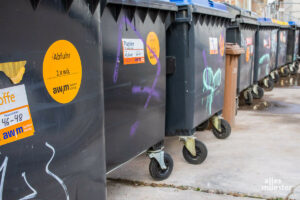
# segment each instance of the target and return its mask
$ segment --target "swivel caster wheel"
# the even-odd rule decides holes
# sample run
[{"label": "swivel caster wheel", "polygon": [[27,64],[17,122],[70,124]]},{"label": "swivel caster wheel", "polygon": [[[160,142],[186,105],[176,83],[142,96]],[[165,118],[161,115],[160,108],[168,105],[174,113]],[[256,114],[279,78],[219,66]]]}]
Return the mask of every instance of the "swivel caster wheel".
[{"label": "swivel caster wheel", "polygon": [[165,153],[164,154],[164,160],[166,168],[167,169],[162,169],[161,166],[157,160],[158,159],[152,158],[151,159],[149,166],[149,171],[152,178],[157,181],[161,181],[167,179],[170,175],[172,173],[173,167],[173,162],[172,158],[169,154]]},{"label": "swivel caster wheel", "polygon": [[264,96],[264,92],[263,88],[262,88],[258,86],[257,87],[257,93],[255,93],[252,89],[252,95],[254,99],[260,99]]},{"label": "swivel caster wheel", "polygon": [[290,69],[291,75],[296,75],[297,74],[297,70],[295,66]]},{"label": "swivel caster wheel", "polygon": [[273,73],[271,77],[271,78],[275,84],[276,83],[279,81],[280,77],[278,73],[279,72],[271,72]]},{"label": "swivel caster wheel", "polygon": [[231,127],[229,123],[225,120],[224,119],[220,119],[221,131],[217,130],[213,125],[213,129],[212,130],[214,135],[219,139],[225,139],[229,137],[231,133]]},{"label": "swivel caster wheel", "polygon": [[299,63],[297,62],[295,63],[295,67],[296,73],[297,73],[299,69]]},{"label": "swivel caster wheel", "polygon": [[251,92],[252,91],[247,90],[249,91],[246,91],[245,95],[244,93],[244,100],[246,105],[252,105],[253,101],[253,96]]},{"label": "swivel caster wheel", "polygon": [[282,69],[280,70],[282,78],[283,77],[287,77],[289,74],[289,69],[287,68]]},{"label": "swivel caster wheel", "polygon": [[275,78],[272,80],[276,83],[279,81],[280,77],[278,73],[275,73]]},{"label": "swivel caster wheel", "polygon": [[192,155],[188,149],[184,146],[182,151],[183,155],[183,156],[188,163],[196,165],[201,164],[206,158],[208,153],[207,150],[206,146],[201,141],[197,140],[195,140],[195,144],[196,154],[195,156]]},{"label": "swivel caster wheel", "polygon": [[207,129],[209,125],[209,120],[207,120],[201,124],[200,125],[196,127],[196,131],[203,131]]},{"label": "swivel caster wheel", "polygon": [[266,79],[262,82],[264,82],[264,87],[269,91],[273,90],[274,86],[274,82],[271,78],[267,78],[269,79]]}]

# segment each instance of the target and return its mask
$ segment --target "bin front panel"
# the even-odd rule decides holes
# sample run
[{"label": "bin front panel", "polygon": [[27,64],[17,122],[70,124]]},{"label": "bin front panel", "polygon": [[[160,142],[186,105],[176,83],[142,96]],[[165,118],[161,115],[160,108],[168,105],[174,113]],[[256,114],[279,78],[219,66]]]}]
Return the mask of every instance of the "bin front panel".
[{"label": "bin front panel", "polygon": [[296,30],[295,35],[295,43],[294,52],[293,61],[295,62],[297,59],[297,57],[299,53],[299,39],[300,33],[299,35],[300,31],[300,30]]},{"label": "bin front panel", "polygon": [[193,87],[195,88],[194,117],[194,122],[193,126],[195,127],[209,118],[216,113],[221,111],[223,109],[224,99],[225,73],[225,45],[226,31],[225,24],[222,26],[218,26],[210,24],[207,26],[204,22],[202,27],[198,21],[195,27],[194,38],[195,42],[193,47],[194,55],[195,72],[193,76],[194,76],[195,82]]},{"label": "bin front panel", "polygon": [[36,1],[16,0],[12,1],[1,1],[0,6],[1,13],[0,62],[0,138],[1,152],[0,156],[1,186],[0,199],[43,199],[47,200],[62,199],[105,199],[105,165],[104,132],[102,74],[102,48],[100,48],[100,11],[99,4],[92,5],[97,8],[93,14],[85,0],[74,1],[65,8],[65,1],[42,0],[37,6]]},{"label": "bin front panel", "polygon": [[277,57],[278,43],[278,29],[276,28],[274,29],[272,29],[271,34],[271,45],[270,62],[270,70],[272,71],[276,69],[276,61]]},{"label": "bin front panel", "polygon": [[240,92],[247,88],[251,85],[253,84],[254,63],[255,47],[255,38],[256,30],[245,26],[246,25],[242,25],[240,33],[241,33],[241,42],[240,46],[244,49],[246,53],[241,55],[239,59],[239,64],[238,75],[239,73],[238,80],[238,92]]},{"label": "bin front panel", "polygon": [[[166,135],[190,135],[194,133],[196,127],[218,112],[222,111],[224,100],[225,66],[225,49],[226,27],[229,20],[219,17],[212,17],[212,16],[193,13],[193,20],[191,26],[187,23],[173,23],[168,31],[167,42],[167,55],[176,57],[176,71],[167,77],[167,100]],[[178,13],[183,15],[186,13]]]},{"label": "bin front panel", "polygon": [[278,33],[278,39],[279,43],[278,41],[279,46],[278,53],[277,63],[277,67],[281,67],[285,65],[286,65],[286,60],[287,62],[286,58],[287,48],[287,42],[288,30],[280,29]]},{"label": "bin front panel", "polygon": [[256,67],[254,76],[255,77],[255,81],[259,81],[263,79],[265,77],[269,75],[272,69],[271,55],[272,53],[272,30],[263,28],[261,28],[258,32],[258,37],[257,52],[257,56],[256,62],[255,69]]},{"label": "bin front panel", "polygon": [[136,7],[130,7],[115,5],[108,5],[104,10],[102,17],[103,29],[103,36],[104,65],[105,113],[106,147],[107,172],[108,172],[119,166],[154,145],[163,140],[165,129],[165,112],[166,72],[165,37],[164,11],[154,10]]}]

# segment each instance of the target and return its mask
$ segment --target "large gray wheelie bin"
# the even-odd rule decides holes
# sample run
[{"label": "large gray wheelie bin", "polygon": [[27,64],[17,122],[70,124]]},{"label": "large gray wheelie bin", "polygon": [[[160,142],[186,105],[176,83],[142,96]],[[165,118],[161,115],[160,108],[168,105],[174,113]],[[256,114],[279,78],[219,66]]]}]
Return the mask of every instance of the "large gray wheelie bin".
[{"label": "large gray wheelie bin", "polygon": [[167,31],[167,43],[168,69],[167,81],[166,136],[179,136],[184,143],[183,152],[184,157],[189,163],[196,164],[202,163],[206,158],[207,154],[207,150],[204,144],[194,138],[194,134],[197,128],[204,129],[212,118],[213,132],[219,139],[225,139],[230,135],[231,129],[229,124],[218,116],[222,113],[224,98],[225,68],[225,50],[226,28],[232,18],[225,5],[207,0],[184,1],[178,0],[171,0],[178,5],[178,10],[175,19]]},{"label": "large gray wheelie bin", "polygon": [[[259,18],[258,20],[260,23],[256,38],[256,52],[255,56],[254,77],[254,83],[269,90],[272,90],[274,86],[274,82],[278,81],[279,76],[276,72],[276,64],[277,50],[278,50],[277,46],[278,40],[277,38],[279,26],[271,21],[273,20],[269,18]],[[261,98],[260,94],[258,98]]]},{"label": "large gray wheelie bin", "polygon": [[166,27],[177,9],[176,5],[172,3],[163,1],[133,0],[107,0],[102,14],[103,38],[104,72],[105,119],[106,152],[107,168],[108,173],[119,167],[126,162],[146,151],[151,159],[149,170],[152,177],[157,180],[161,180],[166,178],[171,174],[173,167],[173,162],[171,156],[163,151],[163,143],[165,135],[166,79]]},{"label": "large gray wheelie bin", "polygon": [[102,64],[102,53],[100,19],[100,2],[80,0],[72,1],[54,0],[20,0],[8,1],[2,0],[0,4],[1,17],[0,24],[1,28],[0,37],[0,141],[1,148],[0,161],[1,180],[0,185],[0,199],[9,199],[80,200],[106,200],[106,187],[104,133],[104,110]]},{"label": "large gray wheelie bin", "polygon": [[292,50],[290,50],[288,51],[287,58],[289,66],[289,70],[291,74],[296,74],[299,68],[299,63],[298,65],[297,59],[299,52],[299,46],[300,28],[299,24],[294,21],[289,21],[289,25],[293,28],[289,31],[289,37],[287,37],[292,39],[290,41],[289,39],[288,48]]},{"label": "large gray wheelie bin", "polygon": [[[253,96],[255,95],[253,91],[254,81],[254,71],[255,47],[255,41],[256,33],[258,29],[259,22],[257,20],[257,15],[251,11],[245,10],[228,4],[224,4],[228,7],[228,9],[235,17],[233,21],[227,29],[226,42],[235,43],[239,44],[244,49],[246,53],[241,55],[239,58],[238,67],[237,96],[240,96],[243,101],[248,105],[252,104],[253,100]],[[256,88],[256,90],[261,92],[262,88]]]},{"label": "large gray wheelie bin", "polygon": [[276,62],[276,66],[277,72],[281,74],[283,76],[287,76],[289,73],[288,62],[287,58],[288,44],[288,37],[291,26],[287,25],[289,24],[284,22],[276,22],[280,24],[280,27],[278,33],[278,49]]}]

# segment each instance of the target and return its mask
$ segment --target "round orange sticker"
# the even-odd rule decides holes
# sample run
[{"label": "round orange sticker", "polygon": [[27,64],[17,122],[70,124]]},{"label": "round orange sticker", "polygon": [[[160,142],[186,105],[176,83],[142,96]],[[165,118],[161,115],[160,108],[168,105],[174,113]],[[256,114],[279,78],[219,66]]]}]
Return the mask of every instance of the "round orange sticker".
[{"label": "round orange sticker", "polygon": [[[150,32],[147,37],[146,43],[147,47],[146,46],[147,52],[147,54],[149,61],[152,65],[156,65],[157,63],[157,59],[159,58],[160,50],[159,40],[158,37],[155,32]],[[153,51],[157,57],[154,56],[152,52],[150,52]],[[151,51],[150,50],[151,48]]]},{"label": "round orange sticker", "polygon": [[224,56],[225,43],[224,40],[223,36],[221,33],[219,40],[220,55],[223,56]]},{"label": "round orange sticker", "polygon": [[51,97],[56,101],[60,103],[65,104],[71,102],[76,96],[80,88],[82,76],[82,67],[80,57],[78,52],[74,45],[70,42],[65,40],[58,40],[51,45],[47,51],[43,63],[43,77],[46,88]]}]

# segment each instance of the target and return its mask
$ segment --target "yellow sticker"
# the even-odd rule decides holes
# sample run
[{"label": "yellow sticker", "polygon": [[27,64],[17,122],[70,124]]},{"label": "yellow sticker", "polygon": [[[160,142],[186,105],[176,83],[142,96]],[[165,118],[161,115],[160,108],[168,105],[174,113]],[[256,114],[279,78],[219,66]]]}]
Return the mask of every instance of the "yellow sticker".
[{"label": "yellow sticker", "polygon": [[43,77],[47,91],[55,101],[64,104],[71,102],[76,96],[80,88],[82,76],[82,67],[80,57],[78,52],[74,45],[70,42],[65,40],[58,40],[51,45],[47,51],[44,58],[43,67]]},{"label": "yellow sticker", "polygon": [[17,84],[21,82],[22,79],[25,72],[25,66],[27,62],[28,61],[16,61],[18,62],[14,62],[0,63],[0,71],[2,71],[10,78],[13,83],[13,84]]},{"label": "yellow sticker", "polygon": [[[147,45],[147,53],[149,61],[152,65],[156,65],[157,63],[157,59],[159,58],[160,50],[159,40],[158,37],[155,32],[150,32],[147,37],[146,43]],[[150,50],[150,49],[156,54],[157,58],[156,58]]]}]

